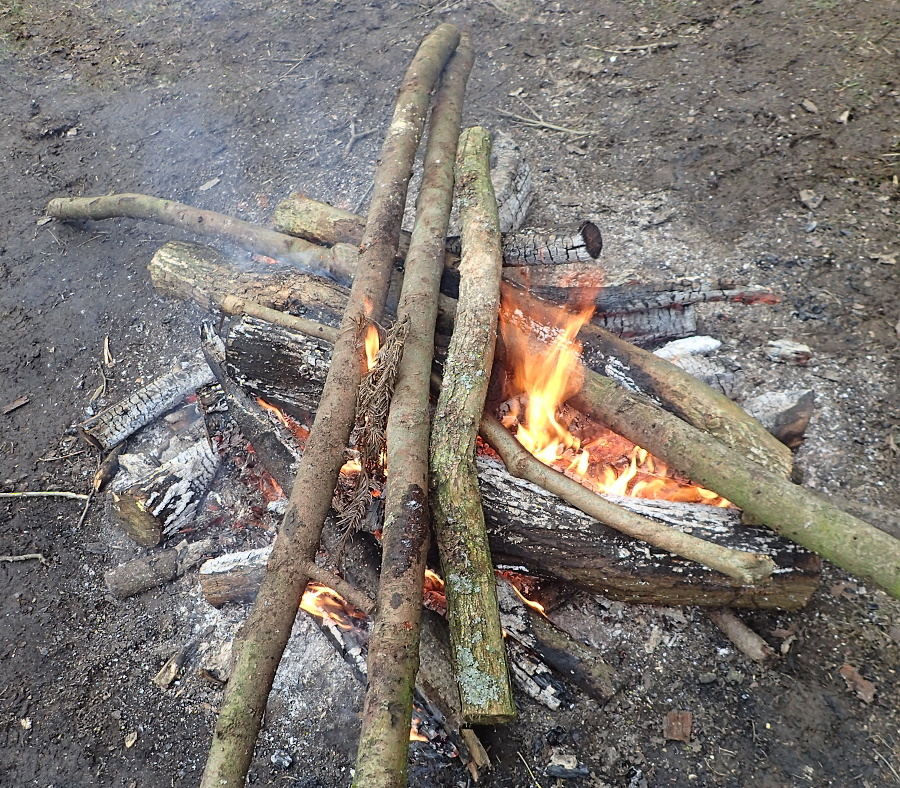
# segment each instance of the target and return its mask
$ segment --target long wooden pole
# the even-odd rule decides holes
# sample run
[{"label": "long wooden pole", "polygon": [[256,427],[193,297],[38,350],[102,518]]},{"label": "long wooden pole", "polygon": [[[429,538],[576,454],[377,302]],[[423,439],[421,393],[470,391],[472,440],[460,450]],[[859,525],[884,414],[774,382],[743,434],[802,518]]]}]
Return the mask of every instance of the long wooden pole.
[{"label": "long wooden pole", "polygon": [[304,567],[314,558],[354,419],[356,402],[346,394],[357,390],[365,365],[361,347],[361,329],[367,322],[380,317],[385,302],[414,155],[422,132],[431,91],[460,38],[455,26],[443,23],[424,39],[406,75],[382,149],[365,238],[316,418],[307,442],[280,533],[274,547],[260,592],[236,644],[236,662],[219,714],[200,788],[237,788],[243,786],[274,676],[287,642],[308,577]]},{"label": "long wooden pole", "polygon": [[460,269],[460,300],[434,419],[430,464],[434,523],[446,589],[452,655],[461,696],[464,719],[473,724],[495,724],[516,717],[501,629],[493,569],[474,462],[475,441],[485,402],[492,365],[497,328],[501,266],[499,222],[489,174],[490,139],[486,130],[476,127],[465,131],[460,139],[456,177],[462,227],[463,252]]},{"label": "long wooden pole", "polygon": [[475,57],[468,33],[463,33],[458,47],[446,69],[434,104],[425,156],[423,182],[417,200],[417,216],[407,257],[397,319],[410,321],[387,423],[387,481],[382,539],[382,566],[377,596],[377,612],[367,658],[367,685],[353,787],[358,788],[405,788],[413,694],[419,662],[419,643],[425,566],[430,537],[430,518],[427,498],[429,441],[429,384],[434,348],[434,334],[447,228],[453,197],[453,166],[460,127],[465,86]]}]

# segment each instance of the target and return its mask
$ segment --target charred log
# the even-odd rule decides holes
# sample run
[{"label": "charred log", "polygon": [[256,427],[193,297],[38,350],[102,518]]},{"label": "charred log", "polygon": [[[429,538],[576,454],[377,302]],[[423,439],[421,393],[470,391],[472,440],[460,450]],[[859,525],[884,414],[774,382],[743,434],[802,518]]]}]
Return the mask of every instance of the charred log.
[{"label": "charred log", "polygon": [[109,451],[139,429],[174,407],[201,386],[213,380],[212,373],[202,357],[197,357],[183,367],[171,371],[143,386],[130,395],[79,426],[80,432],[89,443],[104,451]]}]

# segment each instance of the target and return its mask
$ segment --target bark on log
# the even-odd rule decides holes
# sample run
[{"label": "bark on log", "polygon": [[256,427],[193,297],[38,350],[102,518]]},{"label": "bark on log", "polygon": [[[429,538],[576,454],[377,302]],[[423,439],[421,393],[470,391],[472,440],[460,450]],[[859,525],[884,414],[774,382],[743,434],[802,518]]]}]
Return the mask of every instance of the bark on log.
[{"label": "bark on log", "polygon": [[90,444],[104,451],[109,451],[139,429],[174,407],[201,386],[213,380],[212,373],[200,354],[181,368],[173,370],[155,379],[115,404],[80,425],[78,430]]},{"label": "bark on log", "polygon": [[98,220],[122,217],[150,220],[177,227],[200,235],[224,238],[251,252],[305,268],[311,271],[322,272],[348,284],[355,270],[357,250],[353,247],[342,245],[324,248],[285,234],[258,227],[239,219],[207,210],[199,209],[172,201],[141,194],[118,194],[89,198],[58,198],[51,200],[46,209],[47,215],[62,220]]},{"label": "bark on log", "polygon": [[183,542],[171,549],[156,552],[119,565],[105,572],[104,577],[108,590],[118,599],[124,599],[168,582],[183,574],[195,566],[212,553],[214,546],[212,540],[203,540],[193,543]]},{"label": "bark on log", "polygon": [[453,162],[459,136],[464,92],[475,55],[469,34],[462,33],[458,47],[447,66],[434,101],[415,220],[397,312],[398,323],[404,320],[409,326],[398,369],[386,427],[386,466],[391,469],[385,490],[381,572],[377,595],[377,613],[369,644],[367,671],[368,681],[353,785],[363,788],[405,788],[413,696],[419,664],[420,624],[426,559],[430,541],[430,520],[427,496],[428,483],[430,379],[441,275],[444,259],[443,242],[446,235],[453,198]]},{"label": "bark on log", "polygon": [[457,196],[460,207],[464,251],[461,263],[460,304],[444,370],[444,379],[433,422],[430,465],[432,506],[442,569],[445,580],[452,651],[466,721],[479,724],[493,724],[514,719],[515,713],[499,616],[493,570],[473,459],[478,426],[484,407],[494,354],[501,266],[500,241],[496,205],[488,173],[490,139],[486,130],[475,126],[461,134],[456,166]]},{"label": "bark on log", "polygon": [[777,565],[769,580],[752,587],[613,530],[530,482],[512,477],[499,461],[478,457],[479,481],[484,504],[492,552],[498,568],[552,577],[615,600],[660,605],[689,605],[792,609],[803,608],[819,584],[820,559],[764,528],[743,526],[737,511],[703,505],[610,496],[603,496],[623,508],[721,546],[765,554]]},{"label": "bark on log", "polygon": [[384,308],[413,159],[423,127],[431,90],[460,37],[453,25],[440,25],[423,41],[405,77],[382,151],[376,175],[367,231],[360,250],[360,257],[315,423],[307,441],[285,517],[261,590],[237,645],[235,671],[227,686],[200,788],[242,785],[249,765],[271,685],[309,576],[303,568],[313,561],[354,419],[355,400],[346,393],[357,391],[365,365],[360,346],[360,328],[371,320],[380,318]]},{"label": "bark on log", "polygon": [[586,375],[582,389],[571,401],[574,406],[650,452],[695,481],[727,498],[760,522],[856,575],[870,580],[896,598],[900,598],[900,542],[866,523],[829,504],[815,493],[795,485],[782,477],[747,459],[710,436],[625,390],[612,380],[596,375]]}]

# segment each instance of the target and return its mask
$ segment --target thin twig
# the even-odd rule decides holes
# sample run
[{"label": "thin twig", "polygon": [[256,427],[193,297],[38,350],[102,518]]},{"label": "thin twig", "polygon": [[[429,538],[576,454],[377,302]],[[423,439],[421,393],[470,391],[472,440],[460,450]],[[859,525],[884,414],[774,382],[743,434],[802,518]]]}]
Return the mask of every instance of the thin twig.
[{"label": "thin twig", "polygon": [[63,455],[39,458],[38,461],[41,462],[46,462],[57,461],[70,458],[84,453],[89,450],[85,448]]},{"label": "thin twig", "polygon": [[873,750],[874,755],[884,762],[893,775],[896,781],[900,784],[900,776],[891,763],[882,755],[876,750]]},{"label": "thin twig", "polygon": [[542,788],[542,787],[535,777],[534,773],[528,764],[521,752],[516,752],[528,772],[532,780],[537,788]]},{"label": "thin twig", "polygon": [[622,47],[605,48],[586,44],[584,46],[589,49],[607,52],[613,54],[627,54],[645,51],[651,53],[660,49],[672,49],[678,46],[678,42],[666,41],[668,42],[657,42],[640,45],[633,45]]},{"label": "thin twig", "polygon": [[81,500],[87,500],[90,496],[88,495],[65,491],[29,491],[27,492],[22,492],[0,493],[0,498],[33,497],[58,497]]},{"label": "thin twig", "polygon": [[9,562],[17,562],[31,560],[37,560],[45,566],[49,565],[48,560],[40,553],[27,553],[29,554],[13,555],[0,555],[0,561]]},{"label": "thin twig", "polygon": [[85,498],[86,498],[85,504],[78,522],[77,527],[79,530],[82,527],[87,515],[94,493],[93,489]]},{"label": "thin twig", "polygon": [[355,120],[350,120],[350,138],[345,148],[344,154],[349,155],[357,142],[375,133],[377,129],[372,129],[357,133],[356,131]]},{"label": "thin twig", "polygon": [[598,132],[584,129],[573,129],[550,123],[541,119],[538,120],[525,117],[497,108],[497,112],[504,116],[523,124],[535,128],[541,128],[568,134],[575,136],[593,136]]}]

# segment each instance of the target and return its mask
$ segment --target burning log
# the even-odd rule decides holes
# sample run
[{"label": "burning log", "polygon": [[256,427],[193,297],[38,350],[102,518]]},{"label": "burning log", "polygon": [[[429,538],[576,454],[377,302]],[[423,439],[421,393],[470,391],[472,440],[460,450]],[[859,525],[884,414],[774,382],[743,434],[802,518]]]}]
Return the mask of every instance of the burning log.
[{"label": "burning log", "polygon": [[463,32],[458,48],[447,65],[434,103],[413,233],[406,259],[406,268],[397,311],[397,324],[408,327],[386,425],[387,480],[382,538],[382,566],[377,595],[377,613],[369,644],[367,689],[364,703],[354,785],[405,788],[412,702],[419,662],[420,625],[426,557],[430,541],[430,518],[427,498],[429,447],[429,394],[439,290],[444,257],[443,246],[452,205],[454,180],[453,163],[459,135],[464,92],[475,55],[469,35]]},{"label": "burning log", "polygon": [[224,370],[225,358],[225,345],[214,332],[210,322],[204,322],[201,328],[201,344],[208,363],[222,390],[230,415],[244,437],[263,460],[264,466],[286,493],[290,495],[295,467],[299,459],[299,453],[292,450],[292,442],[286,428],[279,423],[274,423],[262,407],[245,394],[243,390],[233,383]]},{"label": "burning log", "polygon": [[[601,370],[632,388],[653,396],[668,410],[690,424],[709,433],[731,447],[745,453],[757,462],[785,476],[790,477],[792,462],[791,451],[772,435],[755,419],[726,397],[668,361],[621,339],[600,327],[586,323],[578,334],[586,342],[581,357],[592,368]],[[530,337],[546,343],[547,325],[561,329],[573,317],[507,285],[504,289],[503,313],[504,339],[510,350],[531,351]]]},{"label": "burning log", "polygon": [[869,524],[840,510],[813,492],[798,486],[729,448],[705,433],[627,391],[610,379],[586,375],[581,389],[572,401],[573,405],[678,469],[687,476],[724,496],[760,522],[856,575],[870,580],[894,597],[900,597],[900,542]]},{"label": "burning log", "polygon": [[714,569],[747,585],[762,583],[772,574],[775,565],[770,558],[761,554],[731,550],[653,522],[615,505],[573,480],[542,463],[524,449],[495,418],[484,415],[479,429],[482,435],[500,455],[509,471],[515,476],[524,478],[559,496],[601,522],[638,539]]},{"label": "burning log", "polygon": [[142,427],[148,424],[195,392],[199,387],[214,380],[211,372],[203,359],[198,357],[181,368],[173,370],[152,381],[79,426],[82,436],[92,445],[104,451],[109,451]]},{"label": "burning log", "polygon": [[[492,551],[508,560],[526,564],[535,572],[554,576],[621,600],[648,602],[654,604],[702,604],[796,608],[803,606],[818,584],[818,564],[808,555],[765,530],[741,529],[736,511],[630,498],[615,498],[617,504],[690,532],[702,533],[703,538],[733,549],[764,553],[772,557],[779,569],[764,585],[748,587],[719,574],[657,552],[648,561],[629,538],[613,537],[614,533],[550,495],[540,493],[533,485],[519,482],[500,466],[479,460],[479,480],[490,531]],[[228,334],[229,358],[232,345],[240,339],[241,358],[254,356],[256,345],[278,337],[278,354],[288,359],[304,357],[304,347],[319,348],[319,342],[292,332],[272,332],[267,324],[257,324],[251,332],[246,325],[251,319],[239,320]],[[254,381],[260,394],[283,379],[277,367],[269,366],[270,376]],[[321,391],[324,372],[317,367],[318,379],[297,383],[312,392],[314,382]],[[229,368],[239,379],[246,378],[240,369]]]},{"label": "burning log", "polygon": [[462,700],[464,719],[474,723],[496,723],[514,719],[515,713],[502,637],[493,572],[473,458],[478,425],[484,407],[494,353],[501,267],[500,240],[496,205],[488,174],[490,139],[486,130],[476,127],[462,133],[456,164],[457,198],[460,206],[464,252],[461,263],[460,304],[445,366],[443,383],[432,427],[430,466],[434,523],[446,588],[452,652]]},{"label": "burning log", "polygon": [[259,595],[241,635],[234,672],[228,684],[215,729],[213,741],[201,783],[202,788],[242,784],[249,765],[271,685],[309,576],[303,568],[311,563],[316,552],[354,418],[355,404],[346,394],[358,389],[364,366],[358,343],[360,328],[381,315],[384,307],[413,158],[423,127],[431,90],[460,38],[454,25],[440,25],[423,41],[404,80],[378,165],[366,235],[320,404],[318,416],[309,435],[283,523]]},{"label": "burning log", "polygon": [[240,219],[167,200],[140,194],[119,194],[88,198],[57,198],[50,201],[46,209],[47,215],[60,220],[98,220],[121,217],[150,220],[177,227],[200,235],[222,237],[256,254],[273,258],[314,271],[323,271],[340,281],[349,282],[355,269],[357,250],[353,247],[342,245],[324,248],[291,236],[255,226]]}]

